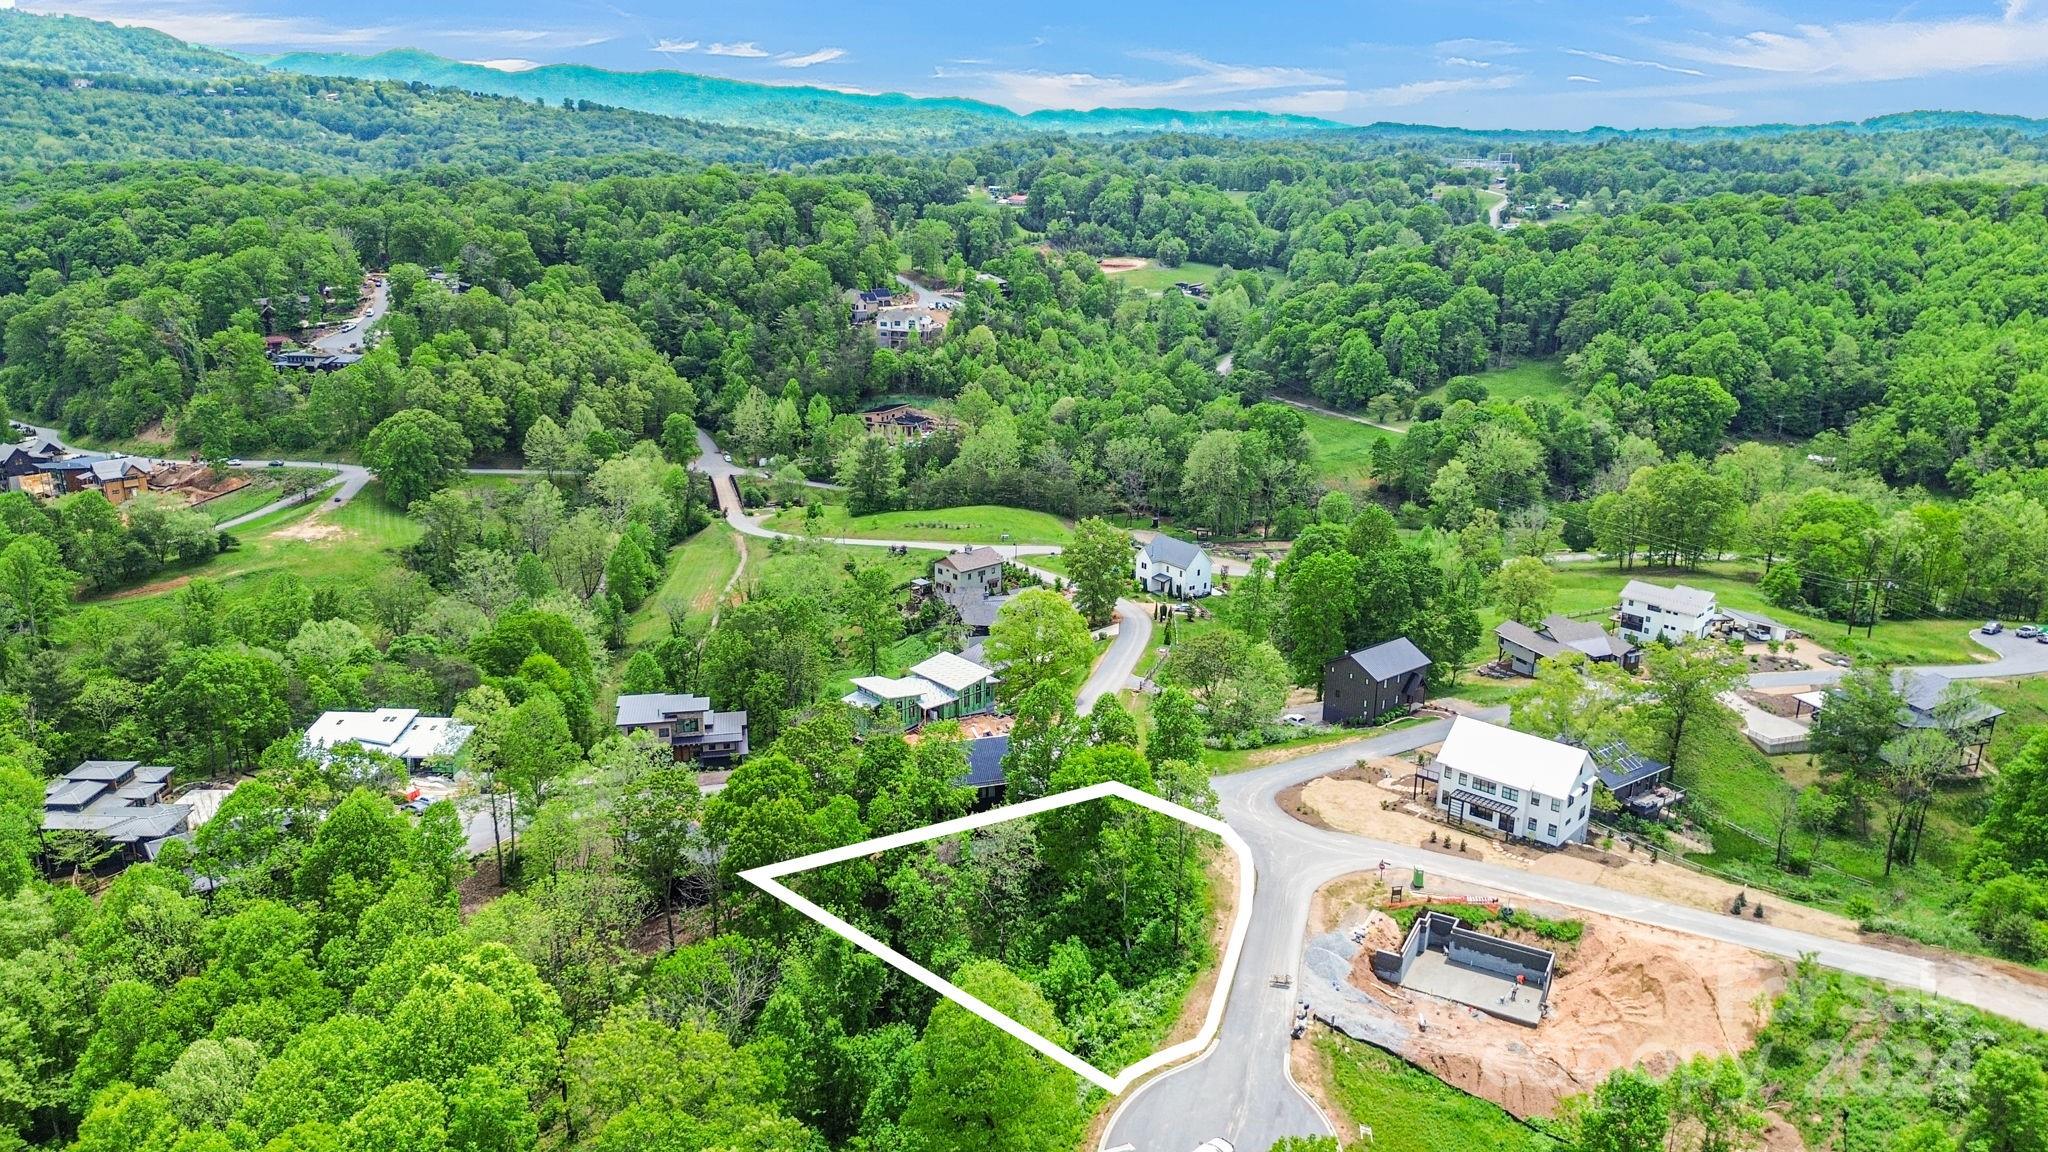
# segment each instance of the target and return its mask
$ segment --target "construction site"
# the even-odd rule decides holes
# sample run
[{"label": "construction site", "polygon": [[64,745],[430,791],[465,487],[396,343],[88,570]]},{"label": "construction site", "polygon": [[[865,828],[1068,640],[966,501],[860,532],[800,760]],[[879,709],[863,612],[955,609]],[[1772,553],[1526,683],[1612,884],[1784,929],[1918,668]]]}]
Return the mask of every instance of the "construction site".
[{"label": "construction site", "polygon": [[[1592,914],[1529,904],[1504,905],[1501,894],[1465,887],[1396,901],[1378,874],[1360,874],[1336,880],[1319,892],[1312,908],[1300,995],[1319,1025],[1388,1052],[1521,1118],[1553,1115],[1562,1099],[1591,1091],[1615,1069],[1639,1067],[1660,1075],[1695,1055],[1737,1054],[1749,1048],[1790,972],[1789,963],[1731,945]],[[1297,1078],[1312,1089],[1320,1079],[1313,1033],[1293,1045]]]}]

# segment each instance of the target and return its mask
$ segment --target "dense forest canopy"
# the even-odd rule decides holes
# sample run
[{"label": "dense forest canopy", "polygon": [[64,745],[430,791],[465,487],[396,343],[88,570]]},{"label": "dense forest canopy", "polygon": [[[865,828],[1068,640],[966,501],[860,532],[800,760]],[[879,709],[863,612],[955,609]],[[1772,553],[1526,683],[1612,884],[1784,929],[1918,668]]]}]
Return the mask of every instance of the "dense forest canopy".
[{"label": "dense forest canopy", "polygon": [[[1481,608],[1540,623],[1558,551],[1682,572],[1741,556],[1769,603],[1836,621],[2048,612],[2048,211],[2037,122],[1930,114],[1859,125],[1681,133],[1479,134],[1424,128],[1058,118],[992,126],[981,112],[876,106],[828,134],[829,106],[735,127],[595,104],[275,71],[151,33],[0,9],[0,390],[10,411],[84,443],[228,464],[236,456],[361,461],[375,485],[239,527],[170,495],[0,493],[0,1150],[599,1152],[1059,1152],[1083,1138],[1101,1095],[740,881],[745,869],[962,815],[974,801],[961,731],[856,732],[844,684],[965,643],[965,619],[907,587],[935,558],[787,539],[737,551],[696,462],[702,435],[758,470],[738,485],[797,519],[970,508],[1037,517],[1063,550],[1057,579],[1016,568],[985,642],[1012,727],[1002,763],[1013,801],[1112,780],[1209,812],[1206,756],[1266,741],[1289,697],[1345,652],[1407,636],[1446,688],[1486,645]],[[850,862],[802,879],[804,892],[1103,1068],[1126,1066],[1172,1034],[1213,955],[1212,844],[1150,814],[1101,805]],[[1282,540],[1199,619],[1161,623],[1171,656],[1139,716],[1109,694],[1079,716],[1075,693],[1130,577],[1131,539],[1110,514],[1237,542]],[[213,820],[117,875],[89,837],[39,837],[44,784],[76,761],[114,757],[174,765],[178,782],[239,781]],[[2018,959],[2048,955],[2047,853],[2031,826],[2047,736],[2009,760],[1967,862],[1984,881],[1965,932]],[[405,767],[370,751],[309,752],[300,735],[326,709],[414,708],[473,726],[458,799],[493,830],[482,853],[450,801],[397,808]],[[1546,666],[1532,701],[1572,724],[1620,711],[1692,768],[1687,704],[1737,682],[1730,658],[1703,646],[1653,651],[1642,691]],[[1886,799],[1877,773],[1900,706],[1881,670],[1852,678],[1816,745],[1842,827],[1883,808],[1907,827],[1911,868],[1932,786]],[[749,714],[752,752],[711,795],[667,748],[613,731],[614,699],[691,692]],[[873,291],[947,291],[943,337],[889,348],[854,312]],[[316,373],[272,360],[389,294],[360,359]],[[932,435],[897,445],[869,432],[861,413],[900,400],[933,410]],[[1774,1027],[1796,1032],[1819,989],[1807,973]],[[1513,151],[1502,176],[1455,161]]]}]

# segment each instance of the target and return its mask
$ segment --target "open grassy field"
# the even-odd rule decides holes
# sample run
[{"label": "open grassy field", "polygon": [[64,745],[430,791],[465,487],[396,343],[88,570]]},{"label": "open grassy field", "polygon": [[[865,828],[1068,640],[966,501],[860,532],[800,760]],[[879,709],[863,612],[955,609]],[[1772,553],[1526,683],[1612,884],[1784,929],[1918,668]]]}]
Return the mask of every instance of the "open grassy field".
[{"label": "open grassy field", "polygon": [[1154,261],[1142,268],[1116,273],[1109,278],[1133,290],[1160,292],[1171,290],[1177,282],[1213,283],[1221,273],[1222,266],[1191,261],[1172,268],[1163,267]]},{"label": "open grassy field", "polygon": [[[1476,374],[1474,378],[1488,389],[1489,399],[1513,401],[1528,398],[1561,399],[1571,397],[1571,386],[1565,375],[1562,360],[1556,357],[1530,360]],[[1442,398],[1443,388],[1438,388],[1425,395]]]},{"label": "open grassy field", "polygon": [[[1587,620],[1601,618],[1618,604],[1621,588],[1632,578],[1668,586],[1680,583],[1714,592],[1719,605],[1766,614],[1809,635],[1825,647],[1859,660],[1889,665],[1916,663],[1963,663],[1988,658],[1991,653],[1969,640],[1970,629],[1979,621],[1932,619],[1889,619],[1878,622],[1868,638],[1861,627],[1848,637],[1843,624],[1773,606],[1757,589],[1762,565],[1745,561],[1707,563],[1697,570],[1678,570],[1640,567],[1625,571],[1608,562],[1586,562],[1555,566],[1556,591],[1551,610]],[[1497,607],[1488,606],[1482,613],[1482,637],[1476,653],[1488,659],[1495,646],[1492,631],[1503,619]]]},{"label": "open grassy field", "polygon": [[1981,951],[1984,946],[1955,919],[1955,908],[1970,892],[1959,876],[1984,794],[1983,785],[1965,784],[1941,790],[1930,813],[1919,859],[1912,867],[1895,866],[1888,877],[1885,873],[1883,811],[1873,812],[1867,834],[1853,824],[1819,833],[1798,829],[1787,835],[1788,856],[1808,856],[1817,865],[1803,878],[1775,867],[1775,836],[1783,799],[1792,788],[1813,784],[1820,776],[1817,764],[1805,754],[1767,758],[1746,740],[1731,719],[1700,731],[1679,763],[1679,782],[1690,794],[1692,815],[1711,831],[1714,851],[1691,856],[1696,862],[1732,878],[1760,885],[1805,903],[1847,915],[1883,922],[1887,929],[1952,948]]},{"label": "open grassy field", "polygon": [[1319,479],[1332,486],[1361,487],[1370,481],[1371,448],[1376,441],[1393,438],[1399,434],[1375,426],[1314,411],[1297,410],[1304,417],[1307,432],[1314,446],[1313,461]]},{"label": "open grassy field", "polygon": [[785,509],[767,518],[765,525],[774,530],[823,538],[893,539],[955,544],[994,544],[1003,543],[1065,545],[1072,537],[1069,523],[1048,513],[990,505],[880,513],[852,518],[843,504],[825,504],[822,517],[813,524],[806,521],[804,508]]},{"label": "open grassy field", "polygon": [[1356,1133],[1358,1124],[1369,1124],[1374,1132],[1369,1146],[1377,1152],[1469,1152],[1480,1148],[1504,1152],[1548,1152],[1559,1147],[1556,1141],[1522,1123],[1497,1105],[1463,1092],[1382,1050],[1327,1032],[1316,1041],[1316,1058],[1323,1063],[1331,1097],[1350,1124],[1338,1123],[1339,1132]]},{"label": "open grassy field", "polygon": [[735,533],[723,521],[716,521],[694,536],[671,549],[663,582],[641,607],[627,627],[628,646],[636,647],[666,635],[671,615],[680,615],[703,623],[739,563],[741,545]]},{"label": "open grassy field", "polygon": [[202,576],[219,584],[229,597],[257,587],[270,576],[283,572],[295,572],[313,586],[342,585],[359,590],[399,563],[395,553],[419,539],[420,526],[382,501],[381,486],[373,482],[353,502],[334,510],[323,500],[283,510],[235,531],[238,547],[201,563],[162,570],[143,583],[112,591],[85,602],[118,615],[144,611],[194,578]]},{"label": "open grassy field", "polygon": [[[198,506],[216,524],[250,513],[284,497],[286,493],[282,482],[276,475],[264,470],[248,472],[252,482],[243,488]],[[324,484],[336,474],[330,470],[318,470],[315,485]]]}]

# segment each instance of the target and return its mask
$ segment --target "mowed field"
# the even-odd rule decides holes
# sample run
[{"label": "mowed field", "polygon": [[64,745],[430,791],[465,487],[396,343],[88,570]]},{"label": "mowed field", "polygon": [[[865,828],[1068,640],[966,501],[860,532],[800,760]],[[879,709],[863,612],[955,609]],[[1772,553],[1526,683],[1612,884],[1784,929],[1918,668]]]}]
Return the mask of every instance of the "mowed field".
[{"label": "mowed field", "polygon": [[817,521],[807,520],[804,508],[787,508],[771,516],[763,523],[772,530],[825,538],[925,541],[952,544],[995,544],[999,543],[1065,545],[1072,537],[1069,523],[1049,513],[991,505],[962,506],[942,509],[900,511],[852,517],[843,504],[825,504]]},{"label": "mowed field", "polygon": [[1319,478],[1327,485],[1357,488],[1367,485],[1371,479],[1371,449],[1376,441],[1396,438],[1400,434],[1371,425],[1320,412],[1297,409],[1306,421],[1306,430],[1314,446],[1313,461]]},{"label": "mowed field", "polygon": [[[1531,360],[1476,374],[1473,378],[1488,389],[1489,399],[1513,401],[1529,398],[1566,399],[1572,395],[1571,385],[1565,374],[1562,360],[1557,357]],[[1444,389],[1440,387],[1424,395],[1442,399]]]},{"label": "mowed field", "polygon": [[739,564],[741,544],[733,530],[723,521],[715,521],[699,533],[671,549],[662,583],[638,610],[628,628],[628,646],[637,647],[666,635],[672,618],[681,618],[696,624],[704,623]]}]

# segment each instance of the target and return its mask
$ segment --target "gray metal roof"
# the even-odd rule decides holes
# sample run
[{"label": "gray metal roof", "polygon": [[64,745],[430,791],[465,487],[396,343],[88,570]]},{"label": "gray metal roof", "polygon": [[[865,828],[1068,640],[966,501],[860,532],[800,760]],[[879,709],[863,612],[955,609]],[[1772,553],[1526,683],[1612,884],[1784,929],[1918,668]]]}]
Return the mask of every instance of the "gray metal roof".
[{"label": "gray metal roof", "polygon": [[939,560],[938,565],[963,573],[982,570],[992,566],[998,566],[1004,563],[1003,557],[994,547],[980,546],[962,552],[950,553]]},{"label": "gray metal roof", "polygon": [[1639,601],[1676,614],[1695,615],[1715,610],[1715,598],[1712,592],[1681,584],[1668,587],[1631,579],[1623,588],[1622,599]]},{"label": "gray metal roof", "polygon": [[616,726],[639,726],[659,724],[679,713],[697,713],[709,710],[710,702],[707,697],[670,693],[624,694],[617,699]]},{"label": "gray metal roof", "polygon": [[1383,681],[1429,667],[1433,662],[1404,636],[1349,654],[1349,658],[1356,663],[1375,681]]},{"label": "gray metal roof", "polygon": [[1147,544],[1144,550],[1148,559],[1155,563],[1183,569],[1190,567],[1203,552],[1200,545],[1163,534],[1157,534]]},{"label": "gray metal roof", "polygon": [[1007,752],[1010,739],[1006,734],[975,739],[965,742],[969,768],[967,774],[953,781],[958,786],[974,788],[993,787],[1005,783],[1003,760]]},{"label": "gray metal roof", "polygon": [[[1934,672],[1908,672],[1899,677],[1897,689],[1907,708],[1907,713],[1900,719],[1909,727],[1931,727],[1935,724],[1934,713],[1953,682],[1949,677]],[[1980,724],[2006,714],[2003,708],[1980,700],[1976,707],[1959,721],[1965,726]]]}]

